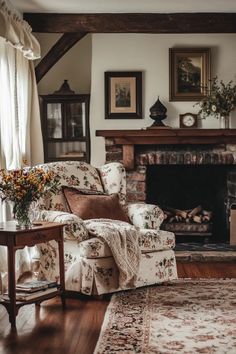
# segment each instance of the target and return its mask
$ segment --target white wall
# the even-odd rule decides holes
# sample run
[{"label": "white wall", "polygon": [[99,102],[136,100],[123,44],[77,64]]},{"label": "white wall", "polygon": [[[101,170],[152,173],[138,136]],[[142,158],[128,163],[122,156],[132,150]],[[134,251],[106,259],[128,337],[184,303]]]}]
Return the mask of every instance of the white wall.
[{"label": "white wall", "polygon": [[[178,118],[180,113],[197,112],[198,106],[193,107],[195,102],[169,102],[169,48],[176,47],[210,47],[212,54],[212,76],[217,75],[226,82],[236,79],[235,65],[236,61],[236,34],[195,34],[191,35],[179,34],[96,34],[86,36],[67,52],[44,77],[38,85],[40,95],[52,93],[60,87],[64,79],[68,79],[71,88],[78,93],[89,93],[91,83],[91,100],[90,119],[92,154],[92,164],[99,165],[105,162],[105,151],[104,138],[95,137],[95,130],[100,129],[140,129],[149,126],[154,122],[149,118],[149,109],[154,103],[159,95],[161,100],[167,108],[168,119],[164,122],[173,127],[178,127]],[[118,119],[110,120],[104,119],[104,71],[134,71],[136,70],[143,71],[143,119],[131,120]],[[41,46],[43,57],[61,35],[57,34],[36,34]],[[202,121],[202,128],[219,128],[219,121],[213,118]],[[232,114],[234,121],[232,127],[236,129],[236,110]]]},{"label": "white wall", "polygon": [[[40,95],[45,94],[50,94],[59,89],[65,79],[67,79],[71,89],[80,94],[86,93],[90,93],[91,75],[91,57],[92,59],[91,35],[87,35],[76,44],[54,65],[38,84],[38,90]],[[41,57],[43,57],[62,35],[63,34],[52,34],[36,33],[35,35],[39,41],[41,46]]]},{"label": "white wall", "polygon": [[[149,118],[149,109],[154,103],[159,95],[160,99],[167,108],[167,113],[168,117],[164,122],[172,127],[179,127],[179,114],[189,112],[196,113],[199,109],[197,106],[193,107],[195,102],[169,102],[169,48],[176,47],[210,47],[212,54],[212,76],[217,76],[227,82],[231,80],[236,80],[236,72],[235,68],[236,58],[236,34],[198,34],[188,35],[178,34],[179,35],[162,34],[93,34],[92,39],[91,104],[90,119],[92,151],[92,163],[96,165],[104,164],[105,158],[105,151],[104,138],[99,137],[95,137],[95,131],[99,129],[140,129],[151,125],[154,121]],[[143,115],[144,119],[131,120],[117,119],[112,120],[108,119],[104,120],[104,71],[134,71],[136,70],[143,72]],[[211,119],[203,120],[201,124],[203,128],[219,128],[219,121],[212,117]],[[236,129],[236,114],[235,110],[232,114],[235,121],[232,126]]]}]

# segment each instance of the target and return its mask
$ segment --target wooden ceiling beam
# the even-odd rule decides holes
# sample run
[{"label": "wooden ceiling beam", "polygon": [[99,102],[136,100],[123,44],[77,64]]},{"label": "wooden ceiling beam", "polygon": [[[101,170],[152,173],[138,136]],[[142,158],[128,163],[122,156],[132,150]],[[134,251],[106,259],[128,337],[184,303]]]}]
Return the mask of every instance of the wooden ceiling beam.
[{"label": "wooden ceiling beam", "polygon": [[64,55],[65,55],[68,50],[75,45],[78,41],[84,37],[87,33],[65,33],[59,39],[42,59],[36,67],[35,70],[37,84],[43,77],[58,60]]},{"label": "wooden ceiling beam", "polygon": [[51,33],[91,32],[92,33],[160,33],[164,34],[169,33],[236,33],[236,13],[170,13],[166,14],[160,13],[114,13],[104,14],[100,13],[96,14],[76,14],[30,13],[24,13],[24,19],[29,22],[32,27],[34,32]]}]

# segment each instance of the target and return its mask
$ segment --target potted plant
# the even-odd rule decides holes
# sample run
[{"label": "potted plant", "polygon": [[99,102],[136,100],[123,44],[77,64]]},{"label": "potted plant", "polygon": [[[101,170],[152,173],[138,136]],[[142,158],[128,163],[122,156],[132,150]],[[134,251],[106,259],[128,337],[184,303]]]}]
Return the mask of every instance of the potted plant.
[{"label": "potted plant", "polygon": [[234,108],[236,104],[236,85],[234,85],[232,80],[226,84],[221,80],[220,82],[217,77],[217,76],[210,80],[209,81],[209,85],[205,89],[206,95],[201,101],[196,104],[200,106],[200,110],[198,113],[201,118],[207,118],[208,116],[212,116],[221,119],[224,123],[224,128],[229,128],[229,114]]},{"label": "potted plant", "polygon": [[0,170],[0,199],[7,200],[13,203],[13,213],[15,218],[18,222],[17,227],[30,227],[31,223],[30,219],[29,214],[30,207],[32,202],[35,202],[46,193],[46,191],[50,189],[51,192],[56,192],[57,186],[57,179],[53,172],[46,172],[40,168],[35,167],[29,168],[13,170],[6,170],[4,169]]}]

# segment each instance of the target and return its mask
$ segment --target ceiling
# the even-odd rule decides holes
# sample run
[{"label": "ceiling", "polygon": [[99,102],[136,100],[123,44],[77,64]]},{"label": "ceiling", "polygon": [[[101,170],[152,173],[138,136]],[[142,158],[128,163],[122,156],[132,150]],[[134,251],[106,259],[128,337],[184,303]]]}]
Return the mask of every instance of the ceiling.
[{"label": "ceiling", "polygon": [[158,12],[162,13],[191,12],[236,12],[236,0],[159,0],[27,0],[10,0],[13,6],[22,13],[25,12],[66,13],[145,13]]}]

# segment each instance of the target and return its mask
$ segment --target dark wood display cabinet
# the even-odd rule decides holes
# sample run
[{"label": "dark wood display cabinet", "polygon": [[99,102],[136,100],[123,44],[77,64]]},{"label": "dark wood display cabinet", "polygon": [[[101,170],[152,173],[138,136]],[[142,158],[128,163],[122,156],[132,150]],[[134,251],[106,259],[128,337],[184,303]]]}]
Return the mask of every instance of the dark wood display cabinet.
[{"label": "dark wood display cabinet", "polygon": [[90,94],[75,94],[70,88],[66,79],[60,89],[52,94],[40,96],[42,103],[42,127],[44,146],[44,161],[47,162],[69,160],[76,160],[90,162],[90,139],[89,116],[89,110]]}]

